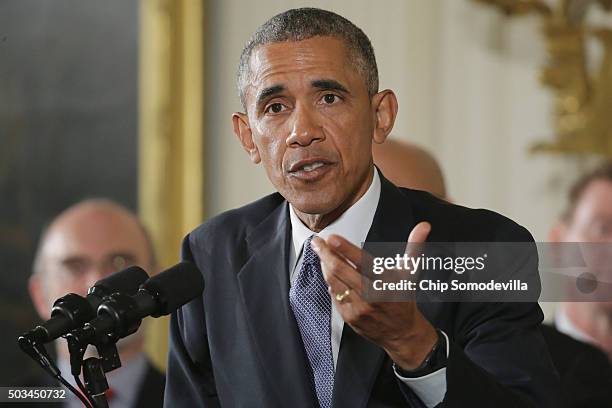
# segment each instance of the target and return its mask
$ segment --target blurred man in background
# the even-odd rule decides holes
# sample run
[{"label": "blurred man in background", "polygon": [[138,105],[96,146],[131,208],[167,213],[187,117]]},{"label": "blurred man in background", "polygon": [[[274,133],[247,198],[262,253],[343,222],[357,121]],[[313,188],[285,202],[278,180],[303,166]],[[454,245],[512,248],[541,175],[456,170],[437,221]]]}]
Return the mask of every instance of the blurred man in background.
[{"label": "blurred man in background", "polygon": [[[608,359],[612,357],[612,299],[607,302],[565,302],[560,304],[556,313],[554,327],[545,325],[542,329],[554,362],[561,376],[566,407],[608,407],[612,405],[612,372]],[[560,220],[551,231],[549,239],[553,242],[563,242],[612,244],[612,163],[606,163],[579,179],[570,189],[567,208]],[[598,280],[609,285],[610,280],[600,276]]]},{"label": "blurred man in background", "polygon": [[[551,242],[612,243],[612,163],[606,163],[579,179],[570,190],[568,207],[560,220],[551,232]],[[612,359],[612,298],[609,302],[568,302],[561,305],[556,317],[556,325],[559,330],[578,340],[596,345],[600,348]]]},{"label": "blurred man in background", "polygon": [[389,139],[382,144],[373,144],[373,153],[374,161],[384,175],[388,179],[398,186],[419,190],[426,191],[442,199],[447,199],[446,187],[441,168],[435,158],[428,152],[415,144]]},{"label": "blurred man in background", "polygon": [[[67,293],[74,293],[84,296],[95,282],[115,272],[131,265],[138,265],[151,274],[156,270],[156,261],[151,241],[142,224],[129,210],[109,200],[101,199],[90,199],[76,204],[67,209],[54,219],[40,239],[34,264],[34,270],[29,283],[29,292],[41,319],[49,319],[53,302]],[[144,338],[142,329],[119,341],[117,345],[123,367],[107,374],[110,389],[107,396],[111,408],[162,407],[165,378],[163,374],[153,367],[143,352]],[[56,345],[58,367],[66,379],[74,384],[70,372],[69,355],[65,340],[59,339]],[[72,393],[67,393],[68,399],[65,407],[81,407],[81,403]],[[51,380],[41,376],[41,383],[31,385],[47,385]]]}]

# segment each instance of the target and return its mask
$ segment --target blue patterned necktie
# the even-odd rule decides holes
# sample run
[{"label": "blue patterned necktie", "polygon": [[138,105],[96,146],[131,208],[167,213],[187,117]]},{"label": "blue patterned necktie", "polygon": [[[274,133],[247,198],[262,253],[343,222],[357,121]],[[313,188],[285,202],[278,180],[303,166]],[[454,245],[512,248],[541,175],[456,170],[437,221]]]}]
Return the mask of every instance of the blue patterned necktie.
[{"label": "blue patterned necktie", "polygon": [[303,249],[303,261],[297,277],[290,290],[289,295],[290,303],[299,328],[305,349],[310,365],[315,391],[321,408],[330,408],[332,404],[332,399],[334,379],[334,371],[331,342],[331,299],[327,289],[327,285],[323,277],[319,258],[312,249],[311,244],[312,236],[305,241]]}]

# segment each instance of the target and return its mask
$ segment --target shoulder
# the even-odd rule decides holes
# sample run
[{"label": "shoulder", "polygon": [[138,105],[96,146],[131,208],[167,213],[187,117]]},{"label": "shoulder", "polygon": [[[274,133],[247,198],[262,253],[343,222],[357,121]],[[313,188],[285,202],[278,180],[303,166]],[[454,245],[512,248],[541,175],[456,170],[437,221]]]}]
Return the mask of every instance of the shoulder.
[{"label": "shoulder", "polygon": [[562,390],[561,395],[568,406],[608,407],[612,393],[612,368],[606,354],[599,349],[589,344],[577,340],[563,333],[548,325],[541,325],[541,331],[549,350],[552,361],[560,376]]},{"label": "shoulder", "polygon": [[224,212],[208,220],[193,230],[188,236],[190,246],[195,247],[202,247],[202,242],[220,241],[237,242],[243,240],[262,222],[283,204],[286,200],[278,193],[273,193],[249,204],[241,207]]},{"label": "shoulder", "polygon": [[551,354],[554,363],[557,367],[561,374],[571,368],[577,369],[576,364],[583,365],[591,370],[596,369],[601,376],[605,374],[608,378],[612,374],[610,364],[606,355],[599,349],[589,344],[577,340],[559,331],[555,328],[544,323],[541,327],[542,334]]},{"label": "shoulder", "polygon": [[432,225],[432,233],[434,233],[436,225],[444,225],[444,240],[462,242],[478,241],[486,242],[490,241],[523,242],[532,242],[533,238],[530,232],[525,228],[509,218],[491,210],[479,208],[470,208],[445,201],[423,191],[400,188],[401,193],[409,200],[416,221],[430,221]]}]

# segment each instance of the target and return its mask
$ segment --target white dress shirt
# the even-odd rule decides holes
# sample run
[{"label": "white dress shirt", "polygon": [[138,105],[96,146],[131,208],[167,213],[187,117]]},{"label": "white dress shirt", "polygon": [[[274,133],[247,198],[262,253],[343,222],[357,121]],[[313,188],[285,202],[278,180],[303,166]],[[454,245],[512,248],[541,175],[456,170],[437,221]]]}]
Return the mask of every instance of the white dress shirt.
[{"label": "white dress shirt", "polygon": [[[301,266],[302,260],[302,251],[305,240],[314,234],[324,239],[333,234],[340,235],[356,246],[361,247],[372,225],[380,197],[381,185],[378,169],[375,169],[372,182],[365,194],[336,220],[318,233],[312,231],[301,222],[290,203],[290,219],[292,230],[293,251],[290,252],[290,278],[292,284]],[[426,376],[415,378],[404,378],[396,374],[400,380],[410,387],[427,407],[433,407],[442,401],[446,392],[446,367]],[[344,323],[343,319],[332,301],[331,325],[331,340],[334,368],[336,367]],[[448,337],[447,342],[447,357],[448,355]]]}]

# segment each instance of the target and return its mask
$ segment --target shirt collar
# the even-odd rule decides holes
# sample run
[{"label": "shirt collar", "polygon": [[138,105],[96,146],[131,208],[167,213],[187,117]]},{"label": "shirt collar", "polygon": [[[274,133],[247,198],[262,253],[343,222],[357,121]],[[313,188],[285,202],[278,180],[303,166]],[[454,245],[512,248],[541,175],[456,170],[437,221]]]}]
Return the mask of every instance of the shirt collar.
[{"label": "shirt collar", "polygon": [[318,233],[308,229],[298,217],[292,205],[290,203],[290,219],[292,230],[292,238],[294,253],[297,258],[301,252],[305,240],[313,234],[325,238],[332,234],[336,234],[342,236],[355,245],[360,247],[365,240],[373,222],[374,217],[380,197],[381,185],[378,169],[374,168],[374,174],[373,179],[366,193],[337,219]]}]

